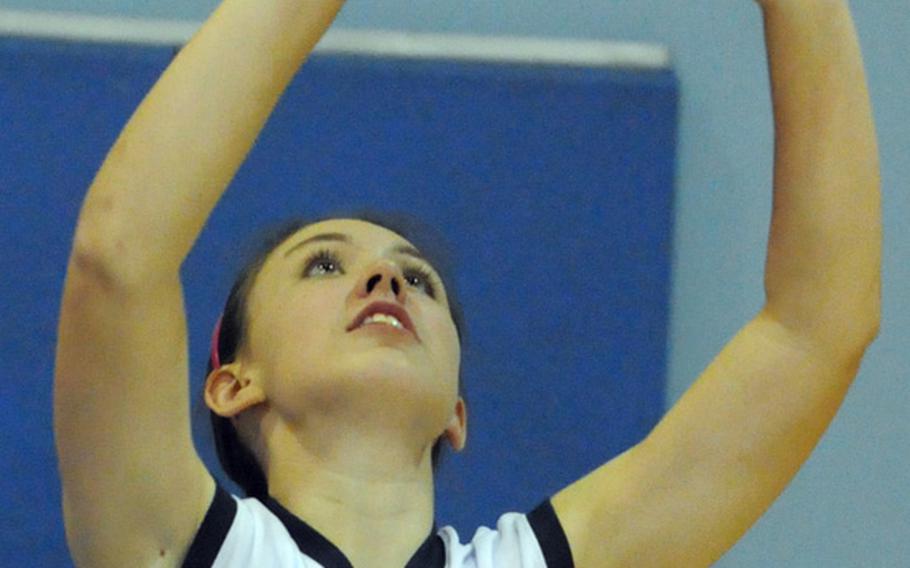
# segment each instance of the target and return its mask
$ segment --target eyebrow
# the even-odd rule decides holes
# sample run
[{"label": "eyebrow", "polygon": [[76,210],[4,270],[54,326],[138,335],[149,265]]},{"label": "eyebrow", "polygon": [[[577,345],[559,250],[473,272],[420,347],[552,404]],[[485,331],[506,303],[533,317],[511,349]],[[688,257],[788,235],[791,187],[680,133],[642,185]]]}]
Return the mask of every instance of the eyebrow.
[{"label": "eyebrow", "polygon": [[[308,238],[296,244],[285,252],[283,256],[286,258],[293,252],[315,242],[334,241],[350,244],[352,241],[349,235],[342,233],[333,232],[319,234]],[[409,245],[401,244],[393,248],[393,252],[410,256],[430,264],[428,260],[414,247]]]}]

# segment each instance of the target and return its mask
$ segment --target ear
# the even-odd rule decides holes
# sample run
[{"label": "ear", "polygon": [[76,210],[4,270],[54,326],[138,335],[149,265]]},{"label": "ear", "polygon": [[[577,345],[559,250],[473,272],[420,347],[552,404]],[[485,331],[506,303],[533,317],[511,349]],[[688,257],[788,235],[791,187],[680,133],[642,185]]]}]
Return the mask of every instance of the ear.
[{"label": "ear", "polygon": [[467,432],[467,415],[466,404],[463,398],[459,397],[457,401],[452,415],[444,433],[445,436],[452,448],[456,451],[460,451],[466,446]]},{"label": "ear", "polygon": [[204,396],[207,406],[217,415],[228,418],[237,416],[242,412],[267,400],[258,380],[244,374],[239,363],[232,363],[213,370],[208,376],[205,383]]}]

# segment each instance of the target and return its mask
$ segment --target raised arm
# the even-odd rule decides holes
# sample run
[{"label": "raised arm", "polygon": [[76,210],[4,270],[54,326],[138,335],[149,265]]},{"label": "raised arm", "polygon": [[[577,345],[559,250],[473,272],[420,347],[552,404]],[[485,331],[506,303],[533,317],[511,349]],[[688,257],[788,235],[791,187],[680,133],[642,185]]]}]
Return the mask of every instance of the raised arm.
[{"label": "raised arm", "polygon": [[86,566],[178,566],[213,495],[214,485],[193,447],[190,430],[186,325],[178,270],[218,199],[236,172],[283,91],[344,2],[340,0],[225,0],[169,67],[131,119],[107,157],[89,191],[80,214],[66,278],[60,318],[55,373],[54,412],[67,538],[75,563]]},{"label": "raised arm", "polygon": [[766,302],[762,311],[737,334],[645,441],[555,496],[553,505],[564,524],[578,566],[705,566],[715,561],[744,534],[784,489],[811,452],[838,409],[858,369],[863,353],[878,332],[880,293],[880,200],[876,140],[858,41],[846,0],[762,0],[773,94],[776,139],[773,208],[765,278]]}]

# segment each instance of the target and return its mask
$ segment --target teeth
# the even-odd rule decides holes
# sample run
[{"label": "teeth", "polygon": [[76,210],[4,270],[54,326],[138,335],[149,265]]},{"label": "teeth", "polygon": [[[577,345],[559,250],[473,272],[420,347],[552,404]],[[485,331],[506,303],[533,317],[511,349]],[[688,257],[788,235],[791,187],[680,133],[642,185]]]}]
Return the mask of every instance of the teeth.
[{"label": "teeth", "polygon": [[403,327],[402,323],[396,318],[390,315],[379,313],[381,314],[375,314],[365,319],[362,325],[367,325],[373,323],[382,323],[391,325],[401,330]]}]

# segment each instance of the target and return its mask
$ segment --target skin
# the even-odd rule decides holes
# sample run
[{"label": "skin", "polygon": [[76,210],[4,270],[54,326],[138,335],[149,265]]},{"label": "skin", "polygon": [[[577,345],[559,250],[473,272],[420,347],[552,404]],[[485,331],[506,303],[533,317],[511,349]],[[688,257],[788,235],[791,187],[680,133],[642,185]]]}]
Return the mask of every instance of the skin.
[{"label": "skin", "polygon": [[[772,216],[765,273],[766,304],[734,337],[645,440],[555,495],[552,500],[578,566],[708,566],[734,544],[777,498],[807,458],[838,409],[880,324],[881,207],[875,134],[858,41],[846,0],[767,0],[759,3],[763,13],[774,103],[775,149]],[[187,343],[180,268],[212,209],[245,158],[277,100],[343,4],[342,0],[224,0],[143,101],[108,155],[86,197],[77,226],[61,306],[54,390],[54,416],[67,539],[77,566],[179,566],[213,497],[215,483],[193,448],[189,418]],[[300,251],[285,258],[291,238],[270,257],[252,292],[250,340],[237,361],[214,371],[207,381],[207,402],[217,413],[234,418],[264,464],[275,497],[334,541],[358,567],[402,566],[430,530],[433,508],[429,447],[442,434],[458,449],[465,441],[465,408],[457,398],[458,342],[446,305],[404,285],[396,297],[387,284],[401,273],[401,258],[388,253],[402,238],[372,224],[335,219],[299,232],[298,239],[331,227],[350,234],[355,245],[339,251],[342,273],[301,278]],[[408,343],[376,331],[343,334],[344,325],[367,303],[379,297],[406,305],[422,341]],[[365,282],[379,273],[382,283],[368,293]]]},{"label": "skin", "polygon": [[[272,495],[327,536],[361,564],[377,561],[369,543],[387,532],[388,542],[401,542],[400,556],[409,557],[430,531],[433,521],[433,477],[430,449],[441,435],[458,451],[465,445],[467,411],[458,394],[460,347],[444,289],[437,274],[433,280],[435,298],[424,285],[414,282],[407,265],[415,261],[391,249],[409,242],[385,228],[359,220],[323,221],[300,230],[270,254],[251,291],[249,339],[235,362],[213,371],[206,383],[206,402],[217,414],[234,417],[265,468]],[[376,301],[396,303],[409,313],[419,339],[372,327],[348,333],[346,329],[362,308]],[[295,248],[303,239],[329,231],[350,235],[351,244],[318,242]],[[306,265],[309,255],[327,248],[338,254],[339,266]],[[382,279],[369,291],[367,280],[378,275]],[[403,284],[396,295],[390,283],[393,278]],[[357,557],[358,550],[368,551],[363,560]]]},{"label": "skin", "polygon": [[766,296],[763,309],[738,332],[643,442],[556,495],[553,504],[566,529],[578,566],[707,566],[714,562],[745,533],[781,493],[810,454],[840,406],[856,375],[865,350],[878,333],[880,313],[881,207],[877,145],[859,45],[847,2],[838,0],[770,0],[762,3],[774,105],[775,139],[773,207],[764,280]]}]

